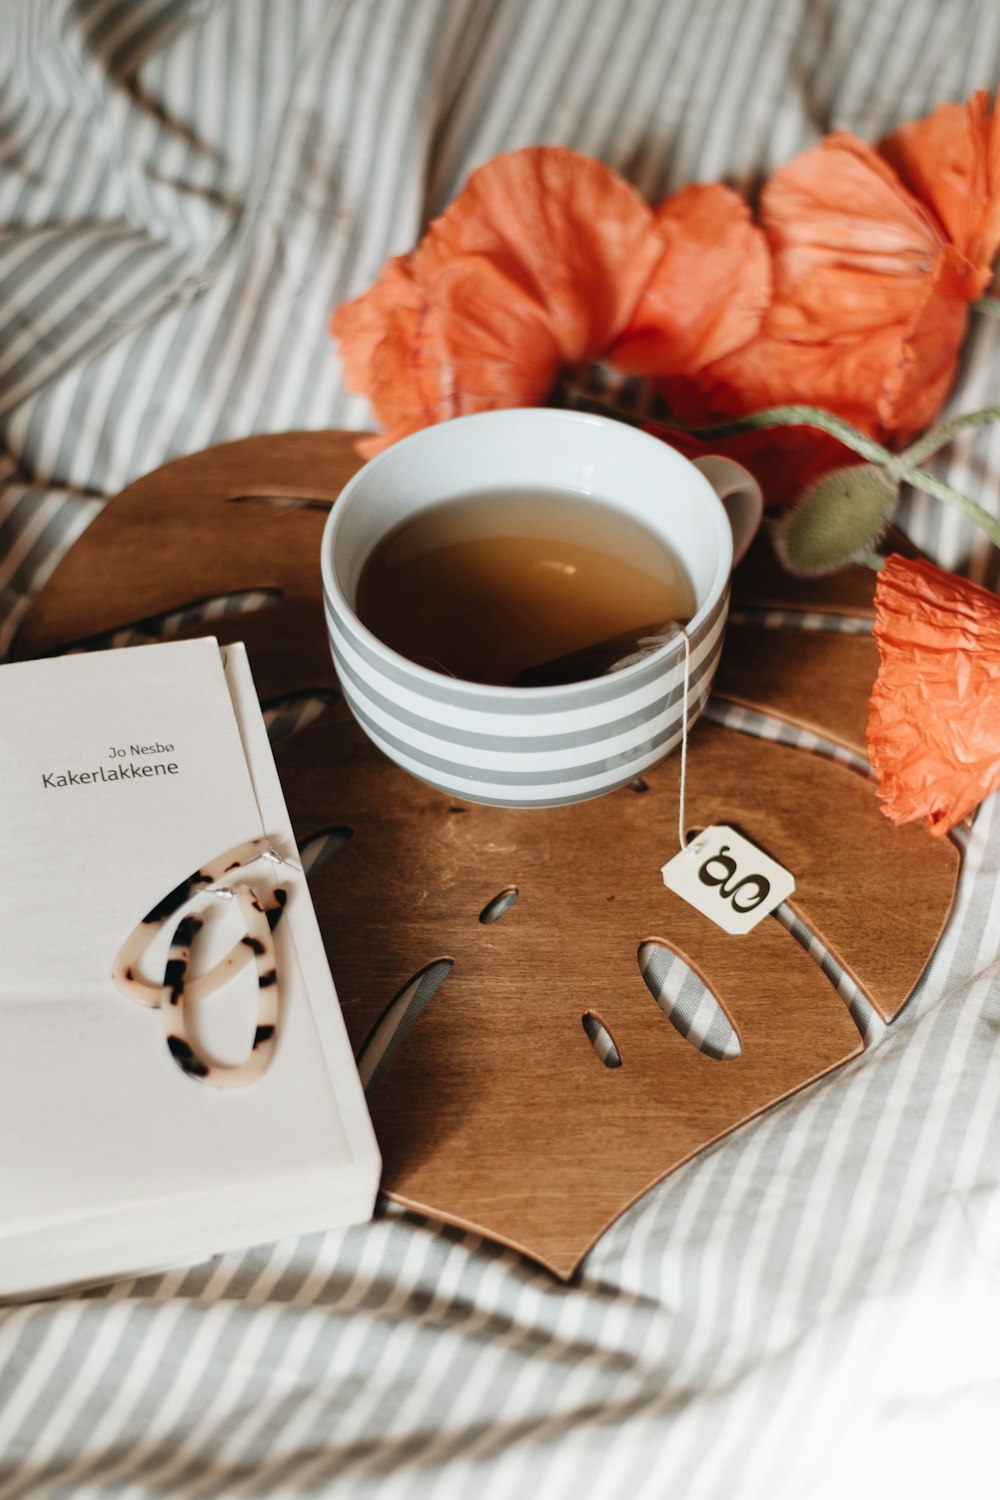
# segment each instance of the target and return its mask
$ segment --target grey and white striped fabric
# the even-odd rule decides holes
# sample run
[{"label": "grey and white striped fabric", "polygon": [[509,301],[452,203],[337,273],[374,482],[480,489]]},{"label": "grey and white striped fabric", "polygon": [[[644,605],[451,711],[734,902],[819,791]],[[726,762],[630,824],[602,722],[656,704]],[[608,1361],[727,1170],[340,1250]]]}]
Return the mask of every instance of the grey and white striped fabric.
[{"label": "grey and white striped fabric", "polygon": [[[372,1226],[270,1246],[92,1292],[0,1311],[0,1500],[286,1496],[692,1500],[837,1500],[886,1494],[995,1496],[1000,1477],[1000,798],[983,806],[968,839],[956,913],[912,1002],[895,1026],[868,1029],[862,1057],[705,1153],[632,1208],[592,1251],[574,1283],[564,1287],[513,1254],[385,1205]],[[5,650],[26,603],[111,492],[170,457],[253,431],[366,424],[364,406],[345,395],[324,326],[333,303],[367,286],[388,254],[406,249],[473,167],[504,147],[562,141],[605,158],[652,197],[688,181],[724,178],[745,189],[828,128],[849,127],[871,140],[896,123],[1000,80],[1000,10],[993,0],[211,0],[5,0],[0,9],[0,606]],[[906,511],[909,529],[939,559],[996,588],[998,559],[959,519],[922,499]],[[1000,431],[968,433],[941,469],[1000,514]],[[982,317],[973,326],[954,410],[997,400],[1000,327]],[[586,1121],[566,1121],[586,1151]]]}]

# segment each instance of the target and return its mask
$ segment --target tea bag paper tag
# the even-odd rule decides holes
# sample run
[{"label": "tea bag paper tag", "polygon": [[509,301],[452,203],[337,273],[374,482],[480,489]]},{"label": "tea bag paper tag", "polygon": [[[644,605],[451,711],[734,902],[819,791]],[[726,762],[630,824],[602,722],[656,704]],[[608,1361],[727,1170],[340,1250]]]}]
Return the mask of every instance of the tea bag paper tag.
[{"label": "tea bag paper tag", "polygon": [[663,883],[668,888],[730,935],[745,935],[793,893],[796,881],[790,872],[728,825],[714,825],[705,829],[683,850],[662,867]]}]

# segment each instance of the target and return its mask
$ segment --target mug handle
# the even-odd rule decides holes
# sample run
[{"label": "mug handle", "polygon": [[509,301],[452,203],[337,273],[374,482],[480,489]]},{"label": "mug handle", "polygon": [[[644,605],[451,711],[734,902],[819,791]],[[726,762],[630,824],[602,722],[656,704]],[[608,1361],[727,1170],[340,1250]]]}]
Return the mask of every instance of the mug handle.
[{"label": "mug handle", "polygon": [[763,511],[763,496],[758,483],[746,469],[729,459],[719,456],[693,458],[693,463],[705,476],[725,508],[733,535],[733,558],[734,566],[742,559],[761,522]]}]

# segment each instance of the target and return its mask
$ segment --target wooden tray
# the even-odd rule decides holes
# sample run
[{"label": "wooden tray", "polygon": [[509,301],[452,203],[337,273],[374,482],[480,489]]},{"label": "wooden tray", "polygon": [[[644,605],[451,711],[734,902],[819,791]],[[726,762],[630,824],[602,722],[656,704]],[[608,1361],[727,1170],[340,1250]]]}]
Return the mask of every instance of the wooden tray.
[{"label": "wooden tray", "polygon": [[[663,888],[659,871],[676,847],[678,756],[646,772],[644,794],[628,789],[572,808],[524,812],[462,804],[426,788],[380,756],[339,703],[275,750],[297,837],[337,827],[354,834],[310,882],[352,1042],[358,1049],[411,977],[441,957],[454,966],[369,1095],[389,1196],[412,1209],[497,1239],[568,1278],[605,1227],[655,1183],[727,1132],[858,1054],[861,1039],[842,1001],[803,947],[771,919],[746,938],[728,938]],[[16,646],[19,657],[41,655],[198,601],[255,587],[276,591],[270,608],[205,623],[187,633],[245,640],[263,703],[336,685],[323,624],[318,552],[326,510],[358,464],[351,434],[328,432],[256,437],[181,459],[134,483],[103,511],[57,569],[27,616]],[[899,1013],[933,950],[951,908],[958,869],[957,849],[917,827],[893,829],[864,777],[830,760],[702,721],[690,738],[687,804],[689,824],[732,823],[795,872],[797,912],[888,1020]],[[717,691],[860,753],[876,654],[869,637],[732,624]],[[704,1054],[678,1033],[646,988],[636,956],[649,938],[682,955],[707,984],[739,1035],[740,1056],[724,1061]],[[805,589],[780,575],[763,543],[753,550],[735,582],[734,607],[775,606],[871,615],[872,577],[859,568]],[[622,1065],[604,1066],[582,1023],[587,1014],[601,1021]],[[492,898],[513,887],[518,898],[499,922],[479,920]]]}]

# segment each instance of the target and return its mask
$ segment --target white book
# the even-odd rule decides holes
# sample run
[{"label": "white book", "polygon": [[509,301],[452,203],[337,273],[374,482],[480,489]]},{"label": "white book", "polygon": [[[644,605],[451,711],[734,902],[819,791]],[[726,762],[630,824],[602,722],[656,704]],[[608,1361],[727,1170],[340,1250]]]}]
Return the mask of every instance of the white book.
[{"label": "white book", "polygon": [[[365,1220],[372,1212],[380,1171],[379,1155],[243,648],[202,639],[5,665],[0,672],[0,1297],[11,1298],[195,1261],[222,1251]],[[265,908],[285,904],[272,936],[275,983],[250,959],[204,997],[174,1001],[196,1046],[194,1064],[168,1037],[176,1017],[163,984],[176,922],[191,913],[205,923],[191,944],[187,991],[247,936],[239,901],[228,894],[239,884],[251,886]],[[256,838],[261,854],[208,887],[200,884],[165,920],[146,922],[130,985],[112,973],[128,935],[196,870]],[[253,1053],[260,1007],[278,999],[265,1072],[244,1086],[220,1087]]]}]

